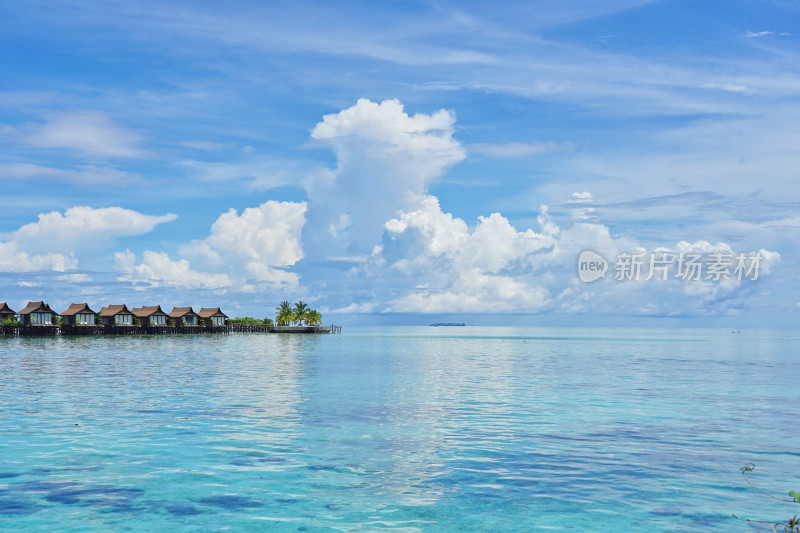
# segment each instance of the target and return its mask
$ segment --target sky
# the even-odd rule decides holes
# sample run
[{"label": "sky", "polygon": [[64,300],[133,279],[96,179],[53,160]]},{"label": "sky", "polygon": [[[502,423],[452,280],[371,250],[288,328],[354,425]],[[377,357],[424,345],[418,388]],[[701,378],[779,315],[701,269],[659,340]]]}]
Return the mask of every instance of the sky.
[{"label": "sky", "polygon": [[[230,316],[273,316],[278,302],[304,300],[322,313],[325,324],[425,324],[449,320],[474,324],[708,327],[795,327],[800,317],[800,3],[795,0],[752,1],[534,0],[527,2],[353,2],[12,1],[0,3],[0,73],[0,298],[17,311],[29,300],[44,300],[59,312],[74,302],[87,302],[97,310],[107,304],[220,307]],[[589,282],[578,257],[588,249],[603,267],[603,276]],[[684,269],[691,258],[700,274]]]}]

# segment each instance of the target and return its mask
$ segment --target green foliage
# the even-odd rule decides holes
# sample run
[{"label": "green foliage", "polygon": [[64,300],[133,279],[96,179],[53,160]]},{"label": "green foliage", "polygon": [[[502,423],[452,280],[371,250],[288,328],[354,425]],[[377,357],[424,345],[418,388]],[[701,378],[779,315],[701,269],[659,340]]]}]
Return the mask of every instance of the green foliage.
[{"label": "green foliage", "polygon": [[229,321],[233,325],[253,325],[251,326],[259,325],[263,325],[263,322],[261,320],[251,317],[237,317]]},{"label": "green foliage", "polygon": [[[740,468],[740,470],[747,483],[757,491],[773,499],[784,502],[791,503],[800,503],[800,492],[795,491],[791,491],[787,494],[793,498],[791,500],[777,497],[764,491],[752,483],[746,474],[753,472],[755,468],[754,463],[749,463]],[[785,533],[800,533],[800,518],[796,516],[785,522],[763,522],[770,524],[772,530],[778,532],[777,527],[782,527]],[[735,515],[733,515],[734,518],[742,520]],[[748,519],[744,520],[748,522],[752,521]]]},{"label": "green foliage", "polygon": [[268,318],[261,319],[257,319],[253,317],[237,317],[229,320],[229,325],[240,326],[267,326],[272,325],[272,320]]},{"label": "green foliage", "polygon": [[308,314],[309,308],[307,304],[301,300],[295,303],[293,310],[294,314],[294,322],[302,324],[303,321],[308,321]]},{"label": "green foliage", "polygon": [[276,309],[276,323],[279,325],[286,325],[294,320],[294,312],[289,301],[283,300]]},{"label": "green foliage", "polygon": [[321,324],[322,320],[322,316],[317,310],[313,309],[309,309],[306,314],[306,322],[312,325],[317,325]]},{"label": "green foliage", "polygon": [[306,303],[301,300],[298,301],[292,306],[289,301],[283,300],[276,309],[276,321],[277,325],[299,324],[318,325],[322,323],[322,316],[318,311],[309,307]]},{"label": "green foliage", "polygon": [[2,319],[2,325],[8,327],[16,327],[20,325],[18,321],[15,317],[10,317]]}]

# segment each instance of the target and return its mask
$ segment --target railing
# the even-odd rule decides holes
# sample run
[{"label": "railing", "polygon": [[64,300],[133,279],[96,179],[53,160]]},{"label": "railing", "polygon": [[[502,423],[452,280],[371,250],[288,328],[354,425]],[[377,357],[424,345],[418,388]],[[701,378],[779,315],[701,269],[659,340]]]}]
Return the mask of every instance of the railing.
[{"label": "railing", "polygon": [[319,334],[340,334],[342,326],[297,325],[288,326],[244,325],[210,326],[188,326],[150,325],[146,326],[136,325],[83,325],[36,325],[0,326],[0,335],[25,336],[47,336],[64,335],[68,336],[105,335],[167,335],[202,334],[259,333]]},{"label": "railing", "polygon": [[270,333],[272,326],[260,325],[232,325],[228,326],[216,326],[226,330],[231,333]]},{"label": "railing", "polygon": [[18,331],[17,335],[24,336],[47,336],[58,335],[59,331],[59,325],[22,325],[16,328]]}]

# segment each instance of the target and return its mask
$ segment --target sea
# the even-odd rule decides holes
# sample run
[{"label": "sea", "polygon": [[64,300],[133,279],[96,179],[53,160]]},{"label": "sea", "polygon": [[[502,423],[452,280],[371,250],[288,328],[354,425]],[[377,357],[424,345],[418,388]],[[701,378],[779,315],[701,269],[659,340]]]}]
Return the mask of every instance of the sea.
[{"label": "sea", "polygon": [[755,330],[469,327],[345,327],[341,335],[233,334],[221,335],[0,338],[0,531],[143,532],[219,531],[320,532],[526,532],[539,531],[646,532],[771,531],[770,521],[784,521],[800,513],[788,492],[800,490],[800,332]]}]

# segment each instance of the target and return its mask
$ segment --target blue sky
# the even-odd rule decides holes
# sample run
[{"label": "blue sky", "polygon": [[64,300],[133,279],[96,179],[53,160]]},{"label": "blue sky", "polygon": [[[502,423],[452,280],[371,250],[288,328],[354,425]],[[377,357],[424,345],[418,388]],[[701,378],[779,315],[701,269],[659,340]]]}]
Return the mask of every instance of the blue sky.
[{"label": "blue sky", "polygon": [[[421,324],[451,319],[475,323],[794,327],[799,317],[800,167],[800,4],[794,1],[583,1],[567,2],[237,2],[3,2],[0,101],[0,298],[14,307],[43,298],[59,311],[70,303],[219,306],[231,315],[271,315],[278,301],[304,299],[335,323]],[[643,280],[614,280],[616,256],[637,251],[643,254],[760,254],[759,279]],[[585,249],[596,250],[610,262],[609,276],[588,285],[577,278],[577,257]]]}]

